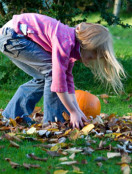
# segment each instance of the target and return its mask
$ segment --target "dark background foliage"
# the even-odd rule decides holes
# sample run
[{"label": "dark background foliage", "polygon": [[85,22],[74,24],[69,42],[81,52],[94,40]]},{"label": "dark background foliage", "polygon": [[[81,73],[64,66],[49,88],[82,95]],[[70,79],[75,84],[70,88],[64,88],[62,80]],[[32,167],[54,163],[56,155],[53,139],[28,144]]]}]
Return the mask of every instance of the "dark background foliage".
[{"label": "dark background foliage", "polygon": [[[97,21],[97,23],[102,23],[102,21],[106,20],[108,25],[116,25],[114,24],[120,25],[125,28],[130,27],[132,27],[128,24],[125,24],[121,21],[119,17],[113,15],[112,11],[114,3],[114,0],[82,0],[29,0],[0,0],[0,26],[1,26],[11,19],[14,14],[28,13],[29,12],[44,14],[50,16],[59,20],[63,23],[67,24],[71,26],[74,26],[79,23],[85,21],[91,13],[99,12],[101,17],[101,20]],[[18,77],[20,78],[19,79],[27,78],[28,79],[29,77],[14,65],[6,58],[2,59],[3,55],[1,55],[0,64],[0,86],[1,86],[6,83],[11,83],[14,81],[18,82],[17,81]],[[124,11],[128,12],[127,13],[131,12],[132,4],[132,0],[124,0],[121,5]],[[81,16],[81,18],[76,18],[77,14]]]}]

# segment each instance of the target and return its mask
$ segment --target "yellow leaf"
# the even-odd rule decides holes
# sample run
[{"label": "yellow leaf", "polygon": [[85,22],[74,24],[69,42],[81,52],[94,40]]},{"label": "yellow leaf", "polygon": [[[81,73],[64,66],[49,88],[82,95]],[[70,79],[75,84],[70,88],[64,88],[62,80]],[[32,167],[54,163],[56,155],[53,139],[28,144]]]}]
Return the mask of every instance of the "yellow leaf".
[{"label": "yellow leaf", "polygon": [[47,130],[47,131],[58,132],[60,130],[56,128],[50,128],[48,129]]},{"label": "yellow leaf", "polygon": [[78,139],[80,134],[79,130],[75,128],[75,129],[70,132],[69,138],[70,140],[74,140]]},{"label": "yellow leaf", "polygon": [[70,116],[64,111],[62,114],[63,118],[67,121],[71,120],[70,119]]},{"label": "yellow leaf", "polygon": [[15,120],[11,118],[10,117],[10,122],[15,128],[17,125],[17,124]]},{"label": "yellow leaf", "polygon": [[130,172],[130,168],[128,164],[122,164],[121,167],[122,172],[123,170],[123,174],[130,174],[131,170]]},{"label": "yellow leaf", "polygon": [[56,174],[65,174],[69,171],[67,170],[57,170],[53,173]]},{"label": "yellow leaf", "polygon": [[16,134],[17,133],[9,132],[10,133],[6,133],[11,136],[15,136]]},{"label": "yellow leaf", "polygon": [[92,124],[90,124],[86,126],[80,131],[85,135],[89,135],[88,134],[95,126]]},{"label": "yellow leaf", "polygon": [[66,143],[58,143],[54,146],[50,148],[52,149],[49,150],[53,151],[57,151],[61,148],[64,148],[68,146],[68,144]]},{"label": "yellow leaf", "polygon": [[63,135],[63,136],[67,136],[71,131],[71,129],[67,129],[69,130],[66,130],[64,134]]}]

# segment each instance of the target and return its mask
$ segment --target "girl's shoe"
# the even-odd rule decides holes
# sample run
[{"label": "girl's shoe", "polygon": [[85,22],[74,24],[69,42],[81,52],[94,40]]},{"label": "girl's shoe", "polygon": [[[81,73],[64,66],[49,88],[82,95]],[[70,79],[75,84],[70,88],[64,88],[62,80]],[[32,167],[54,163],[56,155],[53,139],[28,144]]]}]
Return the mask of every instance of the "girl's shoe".
[{"label": "girl's shoe", "polygon": [[36,122],[31,119],[31,118],[27,116],[23,116],[21,117],[23,120],[27,125],[28,126],[30,127],[32,125],[36,123]]}]

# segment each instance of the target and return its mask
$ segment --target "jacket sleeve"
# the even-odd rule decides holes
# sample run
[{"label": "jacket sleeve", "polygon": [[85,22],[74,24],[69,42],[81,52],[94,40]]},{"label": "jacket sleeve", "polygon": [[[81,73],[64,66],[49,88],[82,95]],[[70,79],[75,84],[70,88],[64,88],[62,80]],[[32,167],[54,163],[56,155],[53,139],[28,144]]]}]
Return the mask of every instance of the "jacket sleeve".
[{"label": "jacket sleeve", "polygon": [[67,78],[68,92],[71,93],[75,93],[74,81],[72,73],[73,65],[74,67],[74,62],[71,62],[70,60],[67,71],[66,72]]},{"label": "jacket sleeve", "polygon": [[[69,86],[67,85],[71,82],[70,81],[69,77],[68,78],[67,78],[68,68],[70,68],[69,65],[69,59],[71,50],[71,46],[70,42],[68,38],[69,37],[65,35],[60,37],[60,35],[58,36],[55,35],[53,39],[52,40],[52,78],[51,91],[56,92],[68,92],[69,90]],[[70,74],[68,75],[68,76],[70,76]]]}]

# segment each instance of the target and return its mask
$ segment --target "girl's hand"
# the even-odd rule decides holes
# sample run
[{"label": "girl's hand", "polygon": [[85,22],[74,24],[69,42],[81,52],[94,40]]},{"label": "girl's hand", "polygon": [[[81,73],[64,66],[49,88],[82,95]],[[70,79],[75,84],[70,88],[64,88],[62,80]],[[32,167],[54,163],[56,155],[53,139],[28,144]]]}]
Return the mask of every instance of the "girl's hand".
[{"label": "girl's hand", "polygon": [[82,113],[79,111],[77,111],[70,114],[70,123],[74,129],[76,126],[79,130],[81,126],[81,128],[84,127],[83,121],[88,122],[87,118],[86,117],[83,113],[82,111]]}]

